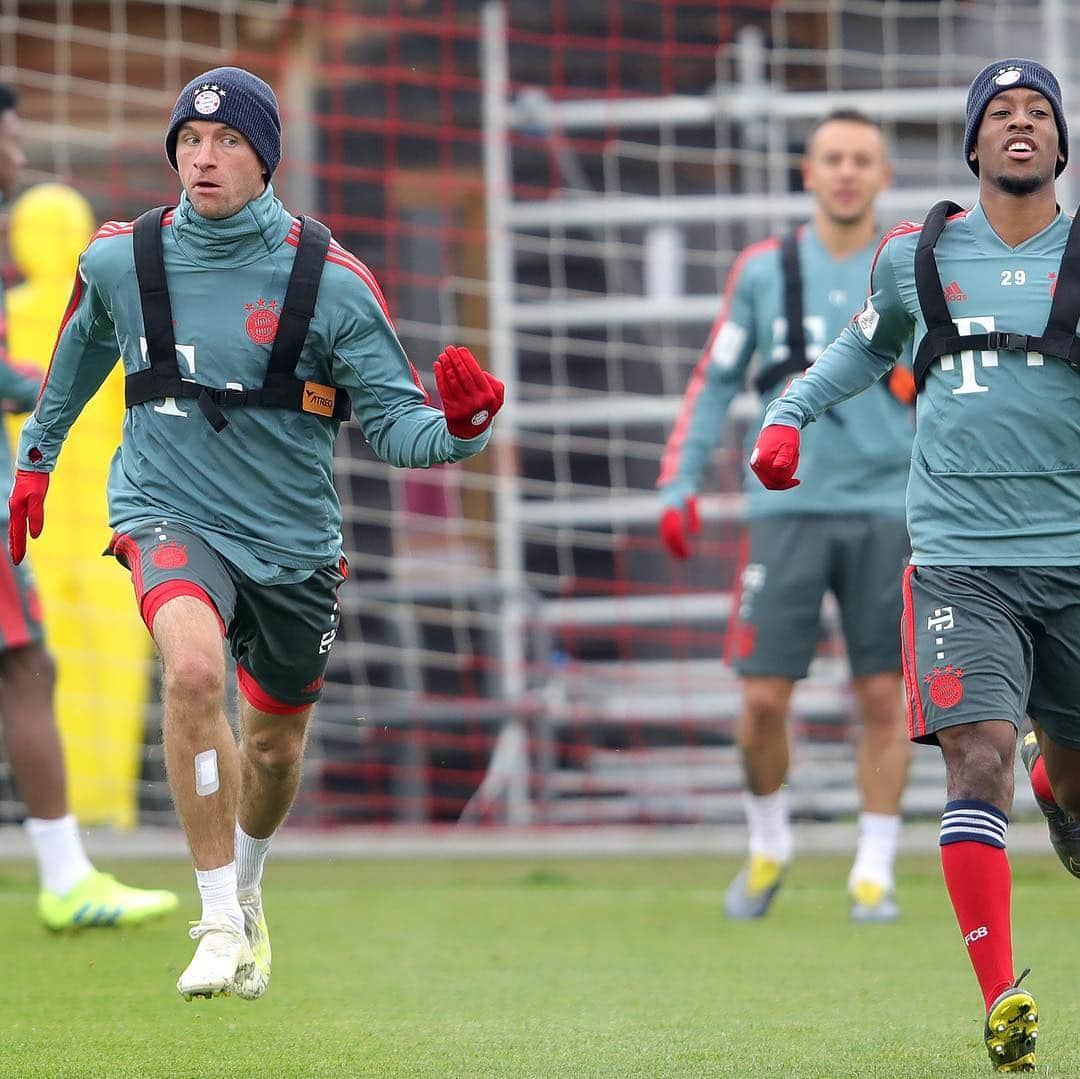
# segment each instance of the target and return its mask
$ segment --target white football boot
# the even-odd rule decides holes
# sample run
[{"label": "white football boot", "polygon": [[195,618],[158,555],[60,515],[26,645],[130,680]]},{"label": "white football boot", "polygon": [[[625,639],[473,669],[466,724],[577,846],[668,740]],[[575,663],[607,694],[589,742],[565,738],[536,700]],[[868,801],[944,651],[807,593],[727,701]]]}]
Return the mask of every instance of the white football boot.
[{"label": "white football boot", "polygon": [[244,917],[244,929],[246,940],[252,954],[252,962],[249,966],[239,969],[233,983],[233,990],[237,996],[247,1000],[253,1000],[262,996],[268,988],[271,971],[271,949],[269,935],[261,900],[261,888],[257,885],[253,888],[239,890],[238,896]]},{"label": "white football boot", "polygon": [[177,990],[187,1000],[197,997],[209,998],[228,994],[237,978],[246,978],[248,970],[255,965],[246,937],[227,916],[219,915],[193,924],[188,935],[199,943],[193,958],[177,982]]}]

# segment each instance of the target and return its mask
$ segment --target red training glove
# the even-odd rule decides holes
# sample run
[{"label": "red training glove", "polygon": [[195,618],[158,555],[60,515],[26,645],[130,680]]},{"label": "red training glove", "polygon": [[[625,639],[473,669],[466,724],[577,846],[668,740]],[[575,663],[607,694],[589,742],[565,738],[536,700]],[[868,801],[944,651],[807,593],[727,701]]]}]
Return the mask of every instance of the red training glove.
[{"label": "red training glove", "polygon": [[700,534],[700,523],[696,496],[689,496],[685,501],[683,509],[675,507],[667,507],[660,518],[659,527],[660,538],[672,556],[680,560],[686,560],[692,553],[689,536]]},{"label": "red training glove", "polygon": [[505,388],[502,382],[482,369],[467,348],[450,345],[443,351],[433,365],[436,382],[441,399],[448,429],[453,436],[464,439],[474,439],[489,427],[495,415],[503,405]]},{"label": "red training glove", "polygon": [[917,395],[917,389],[912,371],[902,364],[896,364],[890,371],[887,384],[889,390],[900,403],[906,406],[913,406]]},{"label": "red training glove", "polygon": [[800,431],[795,427],[779,424],[768,424],[759,434],[749,460],[750,467],[764,486],[771,490],[786,490],[799,485],[801,481],[794,478],[799,462]]},{"label": "red training glove", "polygon": [[9,500],[9,550],[13,563],[18,565],[26,554],[27,528],[31,537],[37,538],[42,531],[44,518],[43,506],[49,483],[49,473],[23,470],[16,470]]}]

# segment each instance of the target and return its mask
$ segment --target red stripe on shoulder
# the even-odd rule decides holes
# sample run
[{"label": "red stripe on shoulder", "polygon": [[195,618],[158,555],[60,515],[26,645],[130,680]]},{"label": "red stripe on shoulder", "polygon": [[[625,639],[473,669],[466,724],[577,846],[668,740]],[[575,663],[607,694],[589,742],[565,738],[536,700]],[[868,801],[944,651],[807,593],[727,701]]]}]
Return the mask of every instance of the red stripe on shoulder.
[{"label": "red stripe on shoulder", "polygon": [[[907,220],[895,225],[885,233],[878,245],[871,263],[871,275],[873,274],[878,258],[886,243],[892,239],[904,235],[908,235],[922,230],[924,226],[923,222]],[[965,209],[946,218],[946,224],[965,217],[970,213],[970,209]]]},{"label": "red stripe on shoulder", "polygon": [[[327,262],[344,267],[352,272],[363,281],[376,300],[392,328],[394,324],[385,298],[373,274],[364,264],[335,241],[332,239],[326,257]],[[293,247],[298,247],[298,239],[291,232],[286,237],[285,242]]]},{"label": "red stripe on shoulder", "polygon": [[891,228],[884,234],[879,242],[872,259],[870,273],[872,277],[880,254],[887,242],[896,237],[921,231],[924,223],[907,220],[899,223]]},{"label": "red stripe on shoulder", "polygon": [[[91,244],[100,239],[133,234],[134,222],[110,220],[101,225],[88,242]],[[171,226],[174,216],[174,210],[169,209],[161,218],[161,228]]]},{"label": "red stripe on shoulder", "polygon": [[[713,340],[727,318],[735,288],[747,262],[755,256],[779,249],[781,242],[780,237],[770,237],[751,244],[742,250],[736,258],[726,279],[720,312],[714,324],[704,354],[709,354]],[[800,239],[802,234],[800,227]]]},{"label": "red stripe on shoulder", "polygon": [[35,404],[35,411],[48,383],[52,365],[60,339],[67,325],[73,316],[81,300],[84,290],[81,274],[77,271],[75,276],[72,290],[67,307],[61,321],[50,357],[49,363],[41,382]]},{"label": "red stripe on shoulder", "polygon": [[657,487],[662,487],[673,480],[676,475],[697,400],[706,384],[712,349],[716,338],[727,320],[735,288],[746,264],[752,257],[780,248],[781,240],[777,237],[770,237],[749,245],[740,252],[730,269],[725,285],[720,311],[712,327],[702,354],[697,362],[689,380],[679,412],[662,455]]},{"label": "red stripe on shoulder", "polygon": [[[735,260],[730,271],[725,285],[724,296],[724,303],[726,307],[745,265],[751,258],[769,251],[778,249],[781,244],[781,238],[773,236],[751,244],[742,250]],[[802,232],[802,228],[800,228],[800,239]]]},{"label": "red stripe on shoulder", "polygon": [[118,235],[130,234],[133,229],[133,223],[129,222],[115,221],[108,221],[101,225],[92,236],[89,242],[91,244],[99,239],[112,237]]}]

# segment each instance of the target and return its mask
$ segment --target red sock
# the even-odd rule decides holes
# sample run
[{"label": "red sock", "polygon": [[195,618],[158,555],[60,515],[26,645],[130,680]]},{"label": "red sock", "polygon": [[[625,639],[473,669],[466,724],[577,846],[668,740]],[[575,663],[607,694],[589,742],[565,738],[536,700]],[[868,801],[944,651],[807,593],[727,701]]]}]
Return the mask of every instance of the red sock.
[{"label": "red sock", "polygon": [[1057,805],[1050,783],[1047,776],[1043,757],[1040,755],[1036,760],[1030,774],[1031,787],[1036,797],[1045,802]]},{"label": "red sock", "polygon": [[949,842],[941,847],[941,861],[946,884],[962,935],[988,1010],[994,999],[1014,981],[1011,935],[1011,873],[1006,850],[980,841]]}]

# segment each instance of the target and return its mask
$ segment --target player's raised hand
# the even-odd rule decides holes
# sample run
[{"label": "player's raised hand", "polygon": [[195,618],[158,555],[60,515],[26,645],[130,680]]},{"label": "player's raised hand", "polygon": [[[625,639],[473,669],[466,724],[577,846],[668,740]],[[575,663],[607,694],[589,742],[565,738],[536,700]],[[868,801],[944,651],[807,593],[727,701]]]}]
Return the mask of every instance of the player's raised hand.
[{"label": "player's raised hand", "polygon": [[690,537],[698,535],[700,531],[700,523],[696,496],[691,495],[686,498],[682,507],[667,507],[661,516],[659,524],[659,533],[662,541],[674,559],[686,560],[692,553]]},{"label": "player's raised hand", "polygon": [[799,461],[800,432],[797,428],[780,424],[769,424],[759,433],[749,460],[750,467],[763,485],[770,490],[786,490],[798,485],[802,482],[794,477]]},{"label": "player's raised hand", "polygon": [[31,537],[37,538],[42,531],[44,518],[43,506],[49,483],[49,473],[24,470],[16,470],[9,500],[9,551],[14,564],[19,564],[25,556],[28,530]]},{"label": "player's raised hand", "polygon": [[455,437],[466,439],[475,438],[489,427],[495,415],[503,405],[505,390],[502,382],[482,369],[467,348],[450,345],[443,351],[433,365],[434,374],[441,399],[448,429]]}]

